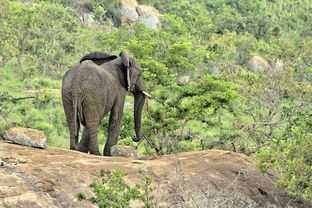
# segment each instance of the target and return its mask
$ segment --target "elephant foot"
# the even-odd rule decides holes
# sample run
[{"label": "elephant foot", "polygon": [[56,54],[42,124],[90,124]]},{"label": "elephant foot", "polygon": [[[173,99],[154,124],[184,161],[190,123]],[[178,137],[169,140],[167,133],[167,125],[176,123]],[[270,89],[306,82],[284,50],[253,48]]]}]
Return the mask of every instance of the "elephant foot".
[{"label": "elephant foot", "polygon": [[90,151],[90,154],[101,156],[100,152],[98,151]]},{"label": "elephant foot", "polygon": [[77,149],[76,150],[81,152],[88,153],[88,149],[85,147],[79,144]]},{"label": "elephant foot", "polygon": [[133,136],[132,139],[134,142],[138,142],[142,139],[135,136]]},{"label": "elephant foot", "polygon": [[104,156],[111,156],[111,153],[109,152],[104,152]]},{"label": "elephant foot", "polygon": [[76,144],[72,145],[70,145],[70,150],[77,150],[78,149],[78,145]]}]

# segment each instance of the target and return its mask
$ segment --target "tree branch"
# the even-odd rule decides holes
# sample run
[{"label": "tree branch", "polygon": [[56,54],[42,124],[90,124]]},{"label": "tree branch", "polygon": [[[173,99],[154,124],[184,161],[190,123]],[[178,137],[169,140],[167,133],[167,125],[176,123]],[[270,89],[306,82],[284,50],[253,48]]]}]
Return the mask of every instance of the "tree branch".
[{"label": "tree branch", "polygon": [[15,103],[17,101],[25,99],[33,99],[39,97],[37,96],[30,96],[26,97],[14,98],[12,98],[10,100]]}]

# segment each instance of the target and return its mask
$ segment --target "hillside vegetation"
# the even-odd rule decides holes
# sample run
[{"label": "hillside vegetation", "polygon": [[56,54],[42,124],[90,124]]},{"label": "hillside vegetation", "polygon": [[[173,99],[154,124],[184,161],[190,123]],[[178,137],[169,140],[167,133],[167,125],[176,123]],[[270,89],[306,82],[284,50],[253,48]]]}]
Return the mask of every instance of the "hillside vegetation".
[{"label": "hillside vegetation", "polygon": [[[69,148],[69,135],[60,97],[61,80],[64,73],[85,54],[96,50],[118,54],[122,50],[128,50],[141,65],[148,91],[154,98],[145,105],[143,123],[144,140],[138,145],[139,153],[143,155],[167,154],[175,152],[216,148],[251,154],[257,159],[259,168],[265,172],[269,168],[274,168],[281,173],[277,186],[291,194],[312,200],[312,60],[312,0],[214,0],[208,1],[182,0],[177,1],[169,0],[137,1],[141,4],[151,5],[158,9],[162,15],[160,28],[153,30],[139,24],[114,28],[112,24],[112,16],[120,4],[120,1],[96,0],[71,1],[59,0],[0,0],[0,134],[13,125],[34,128],[44,131],[48,139],[48,145]],[[130,137],[134,134],[133,125],[132,108],[126,108],[124,114],[124,123],[118,143],[135,146]],[[248,70],[246,63],[254,56],[261,56],[270,63],[270,68],[261,73],[255,73]],[[78,12],[84,9],[91,11],[98,24],[93,27],[89,27],[80,22]],[[101,145],[106,138],[107,118],[99,131]],[[189,76],[190,81],[183,86],[177,85],[177,79],[182,76]],[[128,101],[131,105],[132,100],[129,94]]]}]

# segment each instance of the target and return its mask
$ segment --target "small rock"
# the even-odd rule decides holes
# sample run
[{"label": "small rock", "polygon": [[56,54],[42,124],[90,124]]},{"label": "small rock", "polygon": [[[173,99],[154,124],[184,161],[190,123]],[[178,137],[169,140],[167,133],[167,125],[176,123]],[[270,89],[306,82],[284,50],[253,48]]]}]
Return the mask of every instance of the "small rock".
[{"label": "small rock", "polygon": [[216,65],[211,68],[213,69],[210,69],[210,73],[214,75],[218,74],[221,68],[221,65]]},{"label": "small rock", "polygon": [[112,147],[111,148],[110,153],[111,151],[111,156],[122,157],[137,157],[137,153],[135,149],[136,148],[131,147],[131,146],[115,145]]},{"label": "small rock", "polygon": [[21,144],[21,145],[34,147],[41,148],[46,148],[47,139],[46,138],[43,131],[36,130],[34,129],[17,127],[13,127],[5,131],[5,136],[4,134],[5,139],[14,143]]},{"label": "small rock", "polygon": [[256,73],[266,71],[270,71],[271,69],[271,67],[269,63],[263,58],[259,56],[255,56],[251,58],[247,63],[247,65],[246,65],[249,70]]},{"label": "small rock", "polygon": [[190,76],[180,76],[177,81],[177,84],[180,86],[185,86],[190,80]]},{"label": "small rock", "polygon": [[283,70],[284,66],[284,64],[282,60],[278,60],[274,63],[273,64],[273,69],[274,71],[278,71]]}]

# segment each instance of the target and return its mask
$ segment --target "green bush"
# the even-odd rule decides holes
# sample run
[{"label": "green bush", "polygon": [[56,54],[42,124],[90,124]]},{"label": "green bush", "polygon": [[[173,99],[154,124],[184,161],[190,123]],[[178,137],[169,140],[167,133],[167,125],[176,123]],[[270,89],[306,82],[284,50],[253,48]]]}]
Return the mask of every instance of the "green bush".
[{"label": "green bush", "polygon": [[254,155],[257,160],[257,165],[262,172],[266,172],[268,168],[273,168],[277,170],[280,174],[278,178],[277,185],[280,188],[286,191],[290,194],[296,196],[302,196],[309,200],[312,200],[312,151],[311,153],[312,145],[312,133],[303,132],[301,128],[293,128],[291,135],[287,140],[280,140],[274,139],[267,148],[262,148],[260,152]]},{"label": "green bush", "polygon": [[[136,184],[133,188],[126,184],[124,177],[126,176],[125,172],[119,170],[113,171],[115,172],[101,170],[100,175],[100,181],[92,183],[91,186],[96,196],[88,199],[89,200],[96,205],[101,208],[112,207],[121,208],[125,208],[130,207],[132,201],[138,200],[143,203],[143,208],[149,208],[156,207],[155,199],[153,195],[154,188],[152,186],[152,178],[149,176],[145,176],[143,183],[143,185]],[[76,197],[80,200],[86,199],[86,196],[82,193],[78,193]]]}]

